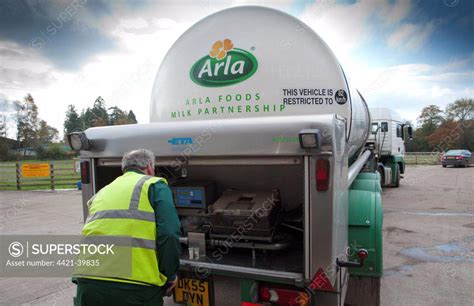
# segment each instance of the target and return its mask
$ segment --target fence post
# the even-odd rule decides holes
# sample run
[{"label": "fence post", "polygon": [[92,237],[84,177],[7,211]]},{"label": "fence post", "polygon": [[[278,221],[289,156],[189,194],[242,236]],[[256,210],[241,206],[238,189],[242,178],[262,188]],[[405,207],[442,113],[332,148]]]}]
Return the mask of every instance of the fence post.
[{"label": "fence post", "polygon": [[51,190],[53,191],[55,190],[54,181],[54,164],[51,160],[50,165],[50,170],[51,186]]},{"label": "fence post", "polygon": [[416,153],[415,156],[415,165],[418,165],[418,161],[417,163],[418,157],[417,159],[418,155]]},{"label": "fence post", "polygon": [[16,186],[17,190],[20,190],[21,189],[20,180],[20,171],[21,173],[20,167],[20,163],[18,162],[16,162]]}]

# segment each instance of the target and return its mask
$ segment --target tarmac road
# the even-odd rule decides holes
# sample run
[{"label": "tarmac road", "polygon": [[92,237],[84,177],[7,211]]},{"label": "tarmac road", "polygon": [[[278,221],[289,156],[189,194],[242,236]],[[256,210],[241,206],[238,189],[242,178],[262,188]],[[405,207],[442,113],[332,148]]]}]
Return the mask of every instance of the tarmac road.
[{"label": "tarmac road", "polygon": [[[383,305],[472,305],[474,296],[474,168],[443,168],[439,166],[409,166],[400,187],[384,189],[383,197],[384,213],[384,276],[382,280],[381,300]],[[25,192],[7,191],[0,191],[0,235],[37,234],[79,234],[82,227],[81,193],[77,191],[29,191]],[[0,305],[72,305],[72,299],[75,293],[75,287],[68,278],[12,278],[0,277]],[[238,300],[238,293],[233,290],[215,292],[221,297],[225,297],[227,301]],[[225,287],[233,287],[234,283],[228,282]],[[169,299],[165,305],[174,305]]]},{"label": "tarmac road", "polygon": [[472,305],[474,298],[474,168],[443,168],[439,166],[409,166],[399,189],[384,189],[383,197],[384,215],[384,276],[382,280],[381,302],[385,305]]}]

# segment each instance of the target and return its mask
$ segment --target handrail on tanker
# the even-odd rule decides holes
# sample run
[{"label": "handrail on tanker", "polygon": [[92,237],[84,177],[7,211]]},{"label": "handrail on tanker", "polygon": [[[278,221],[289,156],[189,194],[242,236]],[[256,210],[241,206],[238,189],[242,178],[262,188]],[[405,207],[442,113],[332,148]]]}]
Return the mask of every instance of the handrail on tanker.
[{"label": "handrail on tanker", "polygon": [[366,150],[363,154],[361,154],[359,158],[349,167],[348,174],[348,186],[350,186],[353,182],[366,162],[370,157],[372,153],[370,150]]}]

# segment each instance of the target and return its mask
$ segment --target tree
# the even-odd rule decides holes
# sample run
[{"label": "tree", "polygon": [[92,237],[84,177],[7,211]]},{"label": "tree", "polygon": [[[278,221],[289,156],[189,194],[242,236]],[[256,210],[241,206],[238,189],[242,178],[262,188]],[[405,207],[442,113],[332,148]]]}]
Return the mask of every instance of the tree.
[{"label": "tree", "polygon": [[457,132],[459,136],[458,148],[473,149],[474,145],[474,100],[471,98],[461,98],[448,105],[446,109],[446,114],[449,119],[454,120],[458,123]]},{"label": "tree", "polygon": [[70,133],[74,131],[87,129],[91,127],[113,125],[136,124],[137,122],[135,115],[131,109],[128,113],[117,106],[110,107],[107,111],[105,101],[100,95],[95,101],[92,108],[83,109],[79,115],[73,105],[69,105],[66,114],[66,119],[64,124],[65,134]]},{"label": "tree", "polygon": [[5,114],[0,114],[0,137],[6,137],[7,135],[7,115]]},{"label": "tree", "polygon": [[66,118],[64,122],[64,133],[67,134],[77,131],[79,131],[83,130],[83,123],[79,115],[76,110],[74,105],[69,105],[66,112]]},{"label": "tree", "polygon": [[421,128],[419,128],[414,130],[413,136],[413,140],[405,143],[407,152],[422,152],[431,151],[431,147],[426,139],[426,135]]},{"label": "tree", "polygon": [[467,149],[471,151],[474,151],[474,119],[469,119],[471,120],[467,120],[461,124],[464,130],[464,136],[462,142],[461,147]]},{"label": "tree", "polygon": [[444,121],[443,114],[443,112],[438,106],[434,105],[430,105],[428,106],[423,108],[421,113],[419,117],[418,116],[418,121],[421,125],[423,129],[423,127],[427,130],[432,132],[437,127]]},{"label": "tree", "polygon": [[48,147],[47,148],[43,147],[38,147],[36,151],[37,155],[37,158],[42,159],[49,159],[56,160],[63,159],[67,158],[67,154],[60,143],[55,143],[48,145]]},{"label": "tree", "polygon": [[128,123],[131,124],[135,124],[137,123],[137,119],[136,119],[135,115],[131,109],[128,114]]},{"label": "tree", "polygon": [[87,122],[86,121],[86,113],[84,109],[82,109],[80,116],[79,114],[79,119],[82,125],[83,129],[84,130],[85,130],[91,126],[87,124],[89,123]]},{"label": "tree", "polygon": [[8,146],[5,140],[5,139],[0,137],[0,161],[4,161],[9,159],[10,157],[10,151]]},{"label": "tree", "polygon": [[414,135],[413,140],[407,143],[407,151],[416,151],[420,152],[425,151],[431,151],[432,147],[428,141],[427,142],[427,137],[433,133],[436,129],[444,120],[442,110],[438,106],[434,105],[430,105],[423,108],[418,119],[418,128],[414,131]]},{"label": "tree", "polygon": [[463,121],[459,120],[446,120],[439,128],[426,138],[429,144],[436,150],[441,152],[446,151],[452,149],[463,149],[474,150],[474,120],[467,120]]},{"label": "tree", "polygon": [[95,101],[93,107],[91,111],[93,115],[94,126],[104,126],[108,125],[108,121],[109,121],[108,117],[108,113],[106,107],[105,101],[100,95]]},{"label": "tree", "polygon": [[37,143],[37,137],[36,132],[38,125],[38,109],[31,94],[27,94],[22,101],[15,101],[14,103],[16,112],[17,132],[17,140],[21,143],[23,147],[34,147]]},{"label": "tree", "polygon": [[58,130],[55,128],[48,125],[46,121],[42,120],[41,120],[38,127],[37,136],[38,139],[40,144],[48,144],[58,139]]},{"label": "tree", "polygon": [[432,133],[426,137],[426,140],[430,146],[430,147],[435,149],[436,151],[443,152],[453,148],[457,148],[461,137],[460,133],[463,132],[459,128],[459,123],[452,120],[447,120],[437,129]]},{"label": "tree", "polygon": [[105,101],[100,95],[94,102],[93,108],[87,108],[81,117],[84,123],[84,130],[90,127],[103,126],[107,126],[109,122],[108,114],[106,108]]},{"label": "tree", "polygon": [[119,125],[128,124],[128,118],[127,113],[120,109],[119,107],[115,106],[108,109],[112,112],[110,113],[109,118],[109,125]]},{"label": "tree", "polygon": [[0,160],[5,160],[7,159],[9,154],[9,150],[6,139],[7,133],[7,124],[6,120],[7,118],[5,114],[0,114]]},{"label": "tree", "polygon": [[445,121],[443,116],[443,112],[438,106],[434,105],[430,105],[423,108],[418,119],[418,128],[414,131],[414,135],[413,140],[407,143],[406,146],[407,151],[416,151],[420,152],[425,151],[430,151],[433,149],[433,145],[428,141],[428,137]]},{"label": "tree", "polygon": [[14,111],[15,111],[15,109],[13,101],[9,100],[6,96],[0,93],[0,137],[7,137],[8,133],[8,123],[12,116],[9,114]]},{"label": "tree", "polygon": [[131,110],[127,113],[128,112],[121,110],[119,107],[115,106],[109,108],[109,111],[111,111],[109,115],[109,125],[117,125],[132,124],[136,124],[137,122],[135,115]]},{"label": "tree", "polygon": [[45,154],[46,153],[47,159],[52,159],[56,160],[61,159],[65,159],[67,156],[66,152],[64,150],[62,145],[58,143],[55,143],[47,147]]},{"label": "tree", "polygon": [[462,98],[457,100],[453,103],[449,104],[446,109],[446,113],[449,119],[456,120],[456,119],[462,121],[467,120],[474,119],[474,100],[471,98]]}]

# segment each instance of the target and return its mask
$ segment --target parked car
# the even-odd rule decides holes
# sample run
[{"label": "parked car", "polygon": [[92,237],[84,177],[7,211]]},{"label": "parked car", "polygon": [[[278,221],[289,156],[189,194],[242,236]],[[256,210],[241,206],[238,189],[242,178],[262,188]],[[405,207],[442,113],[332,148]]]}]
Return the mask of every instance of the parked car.
[{"label": "parked car", "polygon": [[449,165],[457,166],[468,167],[469,165],[474,163],[474,157],[470,151],[466,150],[450,150],[444,154],[442,161],[442,165],[443,167],[447,167]]}]

